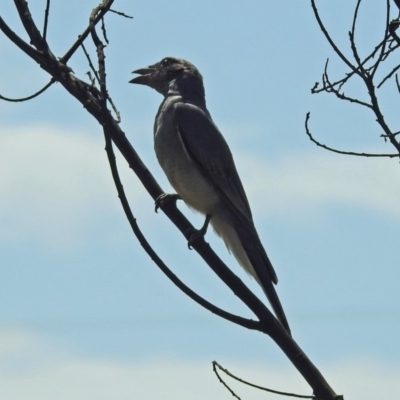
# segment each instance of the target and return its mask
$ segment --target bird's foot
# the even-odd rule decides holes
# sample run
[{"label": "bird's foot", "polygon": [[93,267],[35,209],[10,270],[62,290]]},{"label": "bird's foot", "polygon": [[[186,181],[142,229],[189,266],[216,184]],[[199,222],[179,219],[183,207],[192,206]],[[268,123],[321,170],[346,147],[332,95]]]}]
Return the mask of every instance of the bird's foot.
[{"label": "bird's foot", "polygon": [[157,213],[159,208],[164,204],[166,204],[170,202],[175,202],[181,198],[178,194],[174,193],[173,194],[163,193],[155,200],[155,212]]},{"label": "bird's foot", "polygon": [[192,250],[192,246],[196,241],[200,239],[204,239],[205,233],[206,235],[207,230],[211,217],[211,215],[206,215],[206,218],[204,223],[201,229],[197,230],[198,229],[194,229],[189,232],[188,246],[189,250]]}]

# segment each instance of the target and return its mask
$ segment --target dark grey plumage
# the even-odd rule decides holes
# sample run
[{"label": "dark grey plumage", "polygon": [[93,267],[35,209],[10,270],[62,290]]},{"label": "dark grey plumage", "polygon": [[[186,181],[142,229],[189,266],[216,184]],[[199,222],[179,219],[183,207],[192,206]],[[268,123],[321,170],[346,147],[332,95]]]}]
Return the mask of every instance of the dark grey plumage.
[{"label": "dark grey plumage", "polygon": [[277,282],[277,277],[273,267],[261,243],[254,225],[249,204],[228,145],[212,119],[206,107],[204,86],[202,76],[194,65],[183,59],[168,57],[149,67],[133,71],[140,75],[129,81],[152,87],[164,96],[155,119],[154,130],[154,141],[156,155],[171,184],[183,200],[192,208],[210,217],[210,222],[217,234],[223,239],[242,267],[256,279],[263,289],[279,321],[290,332],[289,326],[274,286]]}]

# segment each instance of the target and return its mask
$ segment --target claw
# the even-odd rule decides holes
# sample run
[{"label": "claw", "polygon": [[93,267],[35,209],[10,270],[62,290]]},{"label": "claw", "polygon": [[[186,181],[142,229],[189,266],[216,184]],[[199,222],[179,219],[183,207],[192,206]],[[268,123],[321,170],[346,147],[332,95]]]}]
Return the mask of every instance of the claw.
[{"label": "claw", "polygon": [[206,215],[206,218],[204,223],[201,229],[198,230],[194,229],[190,234],[190,236],[188,242],[188,246],[189,250],[192,250],[192,246],[197,240],[202,239],[203,239],[207,231],[208,226],[211,218],[211,215]]},{"label": "claw", "polygon": [[155,200],[155,212],[157,213],[159,208],[164,204],[168,203],[169,202],[177,202],[175,201],[182,198],[177,194],[173,194],[163,193]]}]

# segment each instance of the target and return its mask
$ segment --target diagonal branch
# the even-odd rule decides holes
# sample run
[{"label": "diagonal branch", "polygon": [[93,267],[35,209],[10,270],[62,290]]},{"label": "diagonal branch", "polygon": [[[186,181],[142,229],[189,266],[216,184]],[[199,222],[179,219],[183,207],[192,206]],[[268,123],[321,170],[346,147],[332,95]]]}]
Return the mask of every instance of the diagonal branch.
[{"label": "diagonal branch", "polygon": [[222,318],[251,330],[260,330],[260,326],[259,322],[248,319],[235,315],[215,306],[197,294],[180,280],[166,265],[150,245],[141,231],[131,210],[120,179],[112,146],[111,134],[108,127],[104,126],[103,128],[106,142],[106,150],[113,178],[121,204],[132,229],[140,244],[153,261],[168,278],[182,291],[193,300],[203,307]]},{"label": "diagonal branch", "polygon": [[23,0],[14,0],[14,2],[20,17],[20,19],[26,31],[30,38],[32,44],[38,51],[46,53],[50,51],[47,43],[34,22],[28,7],[27,1]]},{"label": "diagonal branch", "polygon": [[40,59],[42,55],[41,53],[32,47],[22,39],[13,31],[10,28],[0,16],[0,30],[18,47],[26,54],[31,58],[35,60]]},{"label": "diagonal branch", "polygon": [[101,11],[97,14],[92,22],[92,24],[85,29],[82,34],[78,36],[78,38],[75,42],[65,54],[60,59],[61,62],[66,63],[81,45],[83,43],[90,33],[94,26],[96,26],[99,21],[103,18],[106,12],[105,10],[99,10]]}]

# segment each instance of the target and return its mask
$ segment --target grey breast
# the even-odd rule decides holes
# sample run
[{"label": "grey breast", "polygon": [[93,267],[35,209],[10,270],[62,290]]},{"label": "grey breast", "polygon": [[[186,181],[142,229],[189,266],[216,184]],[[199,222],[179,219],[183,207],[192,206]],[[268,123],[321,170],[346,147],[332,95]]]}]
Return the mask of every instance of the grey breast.
[{"label": "grey breast", "polygon": [[211,214],[214,208],[219,201],[217,193],[201,173],[199,169],[188,153],[181,138],[178,127],[175,120],[174,105],[182,100],[181,95],[166,97],[160,107],[156,116],[154,128],[154,146],[157,158],[167,177],[173,187],[182,198],[187,205],[204,214]]}]

